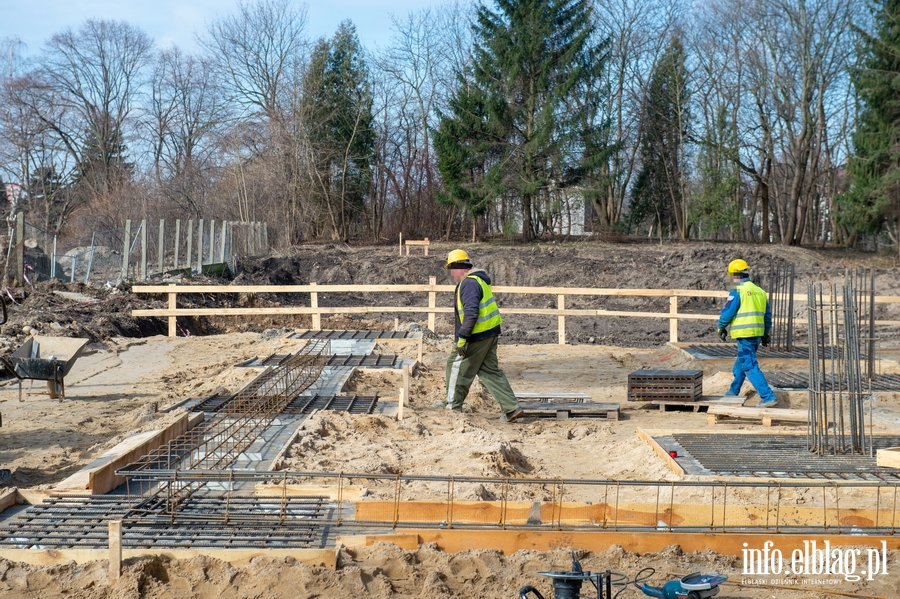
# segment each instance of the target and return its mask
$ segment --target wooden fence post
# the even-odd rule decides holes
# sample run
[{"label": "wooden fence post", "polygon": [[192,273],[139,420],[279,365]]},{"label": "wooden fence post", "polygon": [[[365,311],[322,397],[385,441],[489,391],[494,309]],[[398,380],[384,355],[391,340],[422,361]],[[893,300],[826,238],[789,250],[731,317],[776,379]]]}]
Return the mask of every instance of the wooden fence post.
[{"label": "wooden fence post", "polygon": [[[312,330],[318,331],[321,330],[321,313],[316,312],[312,314]],[[318,292],[310,292],[310,304],[311,308],[318,308]],[[315,286],[318,284],[314,282],[309,282],[310,286]]]},{"label": "wooden fence post", "polygon": [[130,248],[131,224],[131,219],[126,220],[124,235],[123,257],[123,261],[120,276],[120,280],[126,280],[128,275],[128,268]]},{"label": "wooden fence post", "polygon": [[432,288],[428,293],[428,306],[430,309],[428,312],[428,329],[434,332],[435,328],[435,324],[436,312],[433,310],[436,306],[436,293],[433,289],[436,284],[436,277],[432,276],[429,279],[429,284]]},{"label": "wooden fence post", "polygon": [[[175,293],[176,284],[170,284],[169,287],[173,290],[168,294],[168,309],[173,310],[177,309],[177,293]],[[168,316],[168,337],[177,337],[176,316]]]},{"label": "wooden fence post", "polygon": [[678,312],[678,297],[674,295],[669,298],[670,307],[669,312],[672,316],[669,320],[670,338],[671,343],[678,343],[678,320],[677,316]]},{"label": "wooden fence post", "polygon": [[399,256],[402,257],[403,255],[403,244],[402,231],[399,235]]},{"label": "wooden fence post", "polygon": [[[560,313],[558,316],[558,342],[561,346],[566,344],[565,321],[565,315]],[[558,294],[557,299],[557,307],[560,311],[565,309],[565,295],[561,294]]]},{"label": "wooden fence post", "polygon": [[193,232],[193,219],[188,220],[187,236],[186,255],[185,254],[186,260],[185,265],[189,270],[191,267],[192,254]]},{"label": "wooden fence post", "polygon": [[122,520],[111,520],[108,524],[108,534],[109,540],[108,544],[109,552],[109,564],[108,581],[110,586],[117,583],[121,575],[122,553]]}]

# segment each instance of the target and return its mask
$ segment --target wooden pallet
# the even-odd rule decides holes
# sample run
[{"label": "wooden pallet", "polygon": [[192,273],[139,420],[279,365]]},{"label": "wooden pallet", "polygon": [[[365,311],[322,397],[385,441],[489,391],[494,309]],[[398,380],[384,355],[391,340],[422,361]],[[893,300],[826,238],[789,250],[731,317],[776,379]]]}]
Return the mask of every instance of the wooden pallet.
[{"label": "wooden pallet", "polygon": [[527,413],[540,413],[544,414],[555,413],[556,419],[565,419],[581,417],[604,417],[608,420],[619,420],[619,403],[571,402],[520,402],[518,407]]},{"label": "wooden pallet", "polygon": [[657,400],[651,401],[652,405],[658,405],[661,411],[667,411],[670,406],[675,407],[692,407],[694,412],[703,411],[708,408],[715,406],[741,406],[746,399],[746,396],[740,395],[738,396],[703,396],[699,399],[694,401],[672,400]]},{"label": "wooden pallet", "polygon": [[762,419],[762,425],[766,427],[772,426],[772,420],[799,422],[807,423],[808,419],[808,411],[799,409],[762,408],[744,407],[713,406],[709,408],[707,414],[709,426],[717,423],[718,419],[724,416],[734,418],[749,419],[753,420],[758,419]]},{"label": "wooden pallet", "polygon": [[515,392],[516,398],[521,401],[546,403],[563,402],[567,403],[590,402],[591,398],[588,394],[577,392]]}]

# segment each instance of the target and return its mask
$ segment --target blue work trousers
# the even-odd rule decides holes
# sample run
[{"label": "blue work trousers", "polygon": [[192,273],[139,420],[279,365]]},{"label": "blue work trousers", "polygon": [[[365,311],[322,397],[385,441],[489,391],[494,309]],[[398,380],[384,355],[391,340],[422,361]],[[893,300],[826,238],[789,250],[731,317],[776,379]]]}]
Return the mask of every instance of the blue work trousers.
[{"label": "blue work trousers", "polygon": [[760,337],[737,338],[737,356],[733,368],[733,374],[734,378],[727,395],[738,396],[745,379],[748,379],[757,392],[761,401],[767,402],[776,398],[775,394],[767,382],[759,366],[757,359],[757,352],[760,342]]}]

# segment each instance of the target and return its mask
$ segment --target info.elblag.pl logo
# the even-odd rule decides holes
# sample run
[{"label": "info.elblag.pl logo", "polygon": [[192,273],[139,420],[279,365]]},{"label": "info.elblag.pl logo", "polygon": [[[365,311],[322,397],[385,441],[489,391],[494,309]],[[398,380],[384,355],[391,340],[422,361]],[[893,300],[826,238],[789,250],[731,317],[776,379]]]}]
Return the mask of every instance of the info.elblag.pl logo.
[{"label": "info.elblag.pl logo", "polygon": [[881,541],[881,548],[832,547],[830,541],[825,541],[820,544],[815,541],[804,540],[802,548],[795,548],[788,557],[770,541],[766,541],[760,549],[750,548],[748,543],[743,543],[743,575],[752,576],[773,576],[786,575],[823,577],[828,576],[842,576],[845,581],[856,582],[864,577],[868,580],[873,580],[876,576],[888,574],[887,553],[887,541]]}]

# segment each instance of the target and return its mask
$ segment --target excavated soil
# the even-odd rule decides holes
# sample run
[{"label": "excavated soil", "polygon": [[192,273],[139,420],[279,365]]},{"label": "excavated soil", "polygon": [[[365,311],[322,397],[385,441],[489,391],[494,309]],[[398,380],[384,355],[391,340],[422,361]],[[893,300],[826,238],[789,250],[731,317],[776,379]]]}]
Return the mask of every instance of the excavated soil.
[{"label": "excavated soil", "polygon": [[[515,390],[585,392],[594,400],[621,403],[621,420],[528,418],[511,425],[500,422],[497,404],[477,382],[460,415],[433,406],[443,398],[443,374],[452,326],[441,318],[434,334],[425,330],[423,359],[410,383],[410,403],[402,422],[383,414],[353,416],[322,412],[307,419],[285,460],[290,470],[527,478],[680,480],[636,434],[636,430],[708,430],[705,413],[659,411],[625,399],[628,372],[639,369],[704,369],[704,392],[721,394],[730,382],[729,365],[695,360],[669,345],[667,320],[571,317],[566,319],[568,345],[558,346],[555,317],[507,315],[500,347],[500,361]],[[179,320],[180,338],[164,338],[165,320],[130,316],[131,308],[164,305],[164,298],[132,295],[129,286],[97,289],[81,285],[40,283],[15,300],[0,340],[7,351],[18,347],[29,334],[85,337],[91,341],[69,376],[65,402],[50,401],[37,383],[20,404],[15,383],[0,387],[0,467],[13,470],[5,486],[49,488],[134,432],[159,428],[182,414],[184,400],[239,390],[256,372],[233,366],[249,358],[288,351],[292,346],[280,340],[284,331],[310,326],[309,317],[199,318]],[[10,562],[0,553],[0,596],[18,598],[249,598],[253,597],[513,598],[529,583],[550,599],[552,586],[537,572],[571,569],[569,548],[548,552],[520,551],[511,556],[484,549],[446,555],[430,544],[411,552],[386,543],[340,551],[337,570],[305,566],[291,559],[257,558],[241,569],[205,556],[187,560],[148,558],[127,560],[120,582],[108,586],[105,561],[40,567]],[[487,269],[497,285],[635,288],[725,289],[723,265],[740,256],[762,271],[787,259],[797,266],[797,293],[805,292],[807,280],[841,285],[846,269],[876,266],[876,290],[879,295],[900,295],[894,257],[790,248],[708,244],[589,244],[514,247],[467,246],[477,265]],[[423,284],[432,276],[449,284],[441,259],[451,247],[431,247],[431,256],[401,257],[390,247],[308,246],[286,255],[243,264],[239,276],[220,284]],[[832,597],[900,597],[898,552],[889,552],[888,575],[851,582],[839,576],[816,582],[797,577],[753,577],[756,583],[724,585],[719,596],[744,599]],[[683,553],[677,545],[639,556],[614,545],[604,552],[578,552],[585,570],[615,570],[632,579],[644,566],[657,569],[649,582],[659,585],[676,574],[698,571],[728,573],[731,583],[741,583],[741,560],[711,552]],[[182,306],[309,304],[307,294],[184,295]],[[426,294],[318,294],[321,306],[380,305],[426,305]],[[343,390],[360,394],[396,395],[402,379],[396,372],[356,371]],[[668,312],[667,299],[571,297],[566,306]],[[364,319],[338,316],[323,319],[323,328],[395,328],[394,314],[372,314]],[[880,394],[878,432],[894,432],[900,419],[896,394]],[[555,296],[501,296],[501,307],[556,307]],[[498,500],[498,489],[472,483],[455,488],[458,499]],[[682,340],[715,341],[709,322],[680,323]],[[421,481],[404,489],[404,498],[442,498],[446,487]],[[390,499],[394,489],[375,478],[366,480],[364,498]],[[548,500],[552,489],[522,486],[509,500]],[[719,300],[692,300],[679,303],[679,311],[715,313]],[[376,350],[415,358],[416,345],[391,343]],[[778,393],[782,407],[805,408],[804,393]],[[757,422],[732,421],[713,430],[762,431]],[[426,323],[424,314],[401,317],[399,329],[422,329]],[[888,354],[900,346],[893,332],[885,331],[879,346]],[[900,305],[879,306],[878,318],[899,318]],[[572,488],[567,500],[592,500],[589,490]],[[790,500],[813,506],[820,498],[798,493]],[[803,426],[776,423],[774,431],[803,432]],[[728,500],[753,504],[757,498],[736,493]],[[782,363],[768,363],[766,370],[797,369]],[[619,597],[644,596],[632,586]],[[440,294],[439,306],[450,303],[450,294]],[[898,365],[885,362],[881,367],[900,373]]]}]

